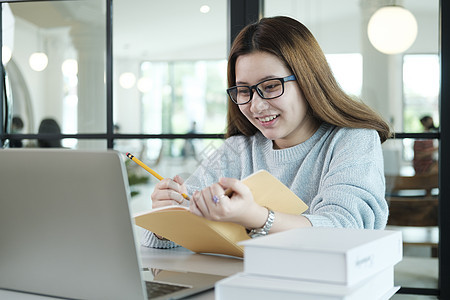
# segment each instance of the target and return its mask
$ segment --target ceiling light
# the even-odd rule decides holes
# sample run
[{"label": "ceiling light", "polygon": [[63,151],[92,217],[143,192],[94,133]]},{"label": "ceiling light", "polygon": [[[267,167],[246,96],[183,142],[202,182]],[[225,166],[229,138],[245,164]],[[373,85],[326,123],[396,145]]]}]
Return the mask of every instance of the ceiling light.
[{"label": "ceiling light", "polygon": [[10,48],[7,46],[2,46],[2,59],[3,65],[6,65],[10,60],[12,56],[12,52]]},{"label": "ceiling light", "polygon": [[205,14],[209,12],[210,10],[210,6],[206,5],[202,5],[200,8],[200,12],[202,13],[206,13]]},{"label": "ceiling light", "polygon": [[62,72],[66,77],[75,76],[77,75],[78,71],[78,64],[76,60],[74,59],[66,59],[62,64],[61,68]]},{"label": "ceiling light", "polygon": [[408,10],[399,6],[386,6],[377,10],[370,19],[368,25],[368,37],[372,45],[379,51],[386,54],[396,54],[406,51],[414,42],[417,36],[417,22],[413,14]]},{"label": "ceiling light", "polygon": [[42,52],[36,52],[32,54],[31,54],[29,58],[29,64],[32,69],[39,72],[40,71],[42,71],[47,67],[48,63],[48,58],[46,54]]},{"label": "ceiling light", "polygon": [[146,77],[143,77],[139,79],[137,85],[138,90],[143,93],[146,93],[150,91],[152,87],[152,81],[150,78]]},{"label": "ceiling light", "polygon": [[136,81],[136,78],[134,74],[130,72],[125,72],[120,75],[119,80],[120,85],[125,89],[129,89],[133,87]]}]

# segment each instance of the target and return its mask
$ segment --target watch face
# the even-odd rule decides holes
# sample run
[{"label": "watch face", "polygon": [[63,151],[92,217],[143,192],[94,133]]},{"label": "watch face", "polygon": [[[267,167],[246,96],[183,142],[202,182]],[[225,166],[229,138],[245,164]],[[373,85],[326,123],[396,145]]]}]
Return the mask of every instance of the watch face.
[{"label": "watch face", "polygon": [[252,238],[254,238],[267,235],[267,232],[262,228],[257,228],[259,229],[254,229],[250,231],[249,236]]},{"label": "watch face", "polygon": [[256,233],[248,235],[251,237],[249,238],[253,238],[251,239],[256,238],[264,235],[259,233]]}]

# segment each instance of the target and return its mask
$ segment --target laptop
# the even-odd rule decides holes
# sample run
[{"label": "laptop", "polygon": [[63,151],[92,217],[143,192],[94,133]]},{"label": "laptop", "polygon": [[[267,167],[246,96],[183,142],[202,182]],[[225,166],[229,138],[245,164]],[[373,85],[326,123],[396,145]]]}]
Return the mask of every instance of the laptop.
[{"label": "laptop", "polygon": [[[135,240],[133,221],[128,206],[129,190],[123,155],[114,151],[86,151],[63,149],[0,149],[0,289],[68,299],[165,299],[178,299],[213,288],[215,282],[225,277],[208,274],[159,270],[144,271],[140,265],[139,253]],[[178,286],[170,291],[164,290],[153,295],[152,286]],[[149,283],[144,282],[144,276],[150,279]]]}]

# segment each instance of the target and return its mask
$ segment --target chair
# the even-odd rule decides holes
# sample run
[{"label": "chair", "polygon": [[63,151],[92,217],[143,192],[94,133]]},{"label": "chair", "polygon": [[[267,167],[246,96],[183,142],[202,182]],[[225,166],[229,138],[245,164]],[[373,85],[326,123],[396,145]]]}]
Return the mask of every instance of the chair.
[{"label": "chair", "polygon": [[432,174],[423,174],[411,176],[386,175],[386,190],[388,195],[394,195],[401,194],[400,191],[413,190],[418,191],[420,190],[426,193],[422,196],[431,197],[432,190],[439,187],[438,180],[438,176],[437,172]]},{"label": "chair", "polygon": [[439,188],[438,174],[422,174],[424,175],[406,176],[396,176],[386,175],[386,199],[389,205],[389,209],[388,228],[395,226],[393,229],[399,230],[403,232],[403,237],[404,245],[427,246],[431,247],[432,251],[432,256],[437,256],[438,242],[438,217],[439,201],[437,195],[433,195],[432,190]]}]

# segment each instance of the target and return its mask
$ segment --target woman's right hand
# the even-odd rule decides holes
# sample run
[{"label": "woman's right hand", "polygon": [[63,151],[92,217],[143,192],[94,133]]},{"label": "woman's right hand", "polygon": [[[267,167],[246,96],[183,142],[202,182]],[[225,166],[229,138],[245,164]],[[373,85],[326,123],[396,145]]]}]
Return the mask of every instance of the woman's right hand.
[{"label": "woman's right hand", "polygon": [[157,183],[151,196],[152,202],[152,208],[157,208],[166,206],[171,205],[176,205],[178,204],[183,205],[187,205],[185,201],[187,201],[182,195],[182,193],[186,194],[188,192],[183,184],[184,180],[178,175],[173,178],[174,179],[166,178]]}]

